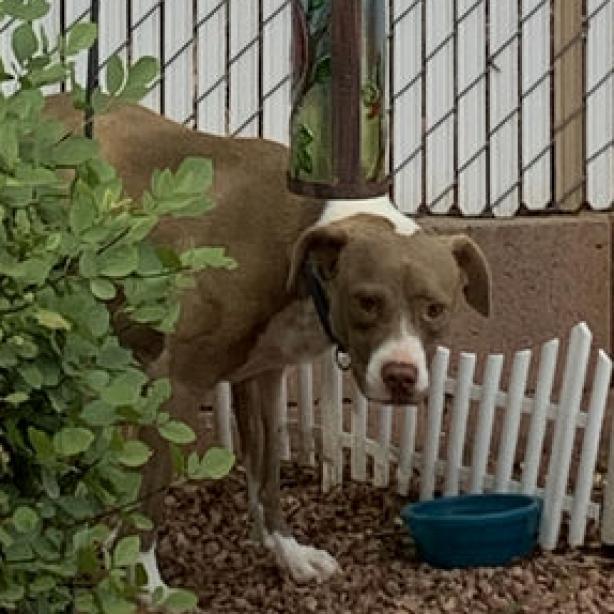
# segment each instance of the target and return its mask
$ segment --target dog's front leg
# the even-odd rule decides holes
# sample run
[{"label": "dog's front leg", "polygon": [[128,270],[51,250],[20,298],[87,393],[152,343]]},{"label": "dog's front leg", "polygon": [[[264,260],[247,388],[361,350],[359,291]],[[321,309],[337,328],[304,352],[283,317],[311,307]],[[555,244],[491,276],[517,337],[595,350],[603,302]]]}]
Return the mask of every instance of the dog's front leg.
[{"label": "dog's front leg", "polygon": [[262,417],[264,424],[264,454],[263,471],[260,498],[263,508],[266,534],[265,545],[275,553],[279,565],[288,570],[294,580],[300,583],[315,580],[319,582],[327,579],[339,570],[337,562],[328,552],[309,546],[299,544],[289,531],[283,518],[280,502],[280,400],[279,392],[283,375],[282,370],[266,372],[258,377]]},{"label": "dog's front leg", "polygon": [[260,494],[263,472],[263,458],[264,438],[263,423],[261,412],[260,392],[258,382],[254,380],[247,380],[233,385],[233,402],[238,426],[242,459],[242,463],[246,473],[248,496],[248,516],[251,523],[250,538],[260,544],[264,544],[266,535],[264,524],[264,513],[260,498]]}]

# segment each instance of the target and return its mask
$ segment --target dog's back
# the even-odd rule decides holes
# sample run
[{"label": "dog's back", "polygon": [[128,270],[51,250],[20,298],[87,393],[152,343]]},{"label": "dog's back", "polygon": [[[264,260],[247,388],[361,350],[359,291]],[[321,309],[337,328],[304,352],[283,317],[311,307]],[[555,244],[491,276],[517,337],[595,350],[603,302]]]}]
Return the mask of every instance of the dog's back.
[{"label": "dog's back", "polygon": [[[180,249],[204,245],[223,245],[239,265],[235,271],[207,270],[197,276],[198,292],[185,293],[181,319],[173,339],[173,371],[180,373],[186,384],[201,391],[240,366],[260,333],[273,315],[284,307],[289,299],[285,288],[290,250],[302,231],[317,219],[323,209],[320,204],[290,194],[286,188],[285,173],[288,151],[284,146],[267,140],[219,137],[193,131],[142,107],[125,104],[112,112],[95,117],[95,137],[100,143],[103,157],[116,168],[129,195],[136,198],[149,186],[153,169],[176,169],[186,156],[203,156],[211,159],[214,165],[213,210],[201,217],[164,219],[154,231],[155,241]],[[58,95],[47,99],[46,112],[77,132],[81,130],[83,114],[74,109],[69,95]],[[140,356],[152,357],[160,344],[153,333],[140,327],[125,331],[126,339]]]}]

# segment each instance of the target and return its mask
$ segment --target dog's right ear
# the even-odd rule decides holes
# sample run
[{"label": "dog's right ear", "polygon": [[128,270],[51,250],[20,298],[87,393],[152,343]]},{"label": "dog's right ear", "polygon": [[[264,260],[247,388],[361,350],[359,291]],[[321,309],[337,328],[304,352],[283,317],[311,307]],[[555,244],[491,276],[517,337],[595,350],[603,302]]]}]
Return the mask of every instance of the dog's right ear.
[{"label": "dog's right ear", "polygon": [[330,279],[335,275],[339,254],[347,242],[348,236],[346,230],[334,225],[327,225],[306,230],[299,238],[293,247],[287,284],[289,292],[295,288],[303,264],[309,259],[316,265],[319,274],[323,280]]}]

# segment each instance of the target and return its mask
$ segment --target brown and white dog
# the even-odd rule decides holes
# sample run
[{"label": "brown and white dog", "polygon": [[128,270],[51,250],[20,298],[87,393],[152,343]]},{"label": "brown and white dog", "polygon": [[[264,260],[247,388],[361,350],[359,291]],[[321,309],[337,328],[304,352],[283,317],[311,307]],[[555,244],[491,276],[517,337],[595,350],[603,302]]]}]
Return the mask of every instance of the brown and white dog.
[{"label": "brown and white dog", "polygon": [[[324,580],[339,570],[335,559],[327,552],[297,543],[285,525],[280,508],[278,429],[274,399],[286,366],[317,357],[336,340],[350,356],[352,371],[362,391],[368,398],[398,404],[415,403],[428,388],[428,358],[438,337],[443,332],[462,296],[485,317],[490,309],[490,271],[478,246],[465,235],[439,237],[421,230],[415,222],[398,212],[386,197],[357,201],[319,201],[290,194],[286,188],[287,148],[262,139],[231,139],[194,132],[141,107],[127,106],[96,120],[96,134],[106,159],[118,169],[128,193],[137,198],[148,185],[154,168],[176,168],[186,156],[204,156],[213,159],[215,209],[201,218],[164,219],[155,231],[155,241],[180,249],[199,245],[224,245],[239,265],[234,271],[206,270],[197,276],[196,287],[183,295],[181,317],[175,334],[165,337],[138,326],[121,334],[153,376],[169,376],[173,383],[173,395],[169,410],[193,426],[198,407],[207,392],[220,380],[232,381],[248,489],[250,513],[256,533],[296,581]],[[152,431],[142,435],[157,450],[144,475],[144,492],[153,492],[171,481],[171,466],[162,440]],[[74,128],[82,120],[65,96],[50,98],[48,112]],[[162,582],[155,563],[154,541],[150,538],[143,560],[152,590]],[[328,336],[317,314],[309,289],[321,293],[328,310]],[[163,505],[159,498],[152,498],[146,511],[159,521]]]}]

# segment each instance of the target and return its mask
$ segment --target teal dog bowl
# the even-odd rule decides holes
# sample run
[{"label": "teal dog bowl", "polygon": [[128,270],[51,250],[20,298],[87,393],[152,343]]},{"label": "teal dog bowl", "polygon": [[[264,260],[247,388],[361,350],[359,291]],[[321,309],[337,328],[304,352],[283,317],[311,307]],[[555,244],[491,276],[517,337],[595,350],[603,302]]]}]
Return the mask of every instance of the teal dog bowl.
[{"label": "teal dog bowl", "polygon": [[542,505],[539,498],[515,494],[478,494],[447,497],[406,505],[400,513],[413,538],[420,558],[434,567],[453,568],[505,565],[514,559],[530,555],[537,544]]}]

